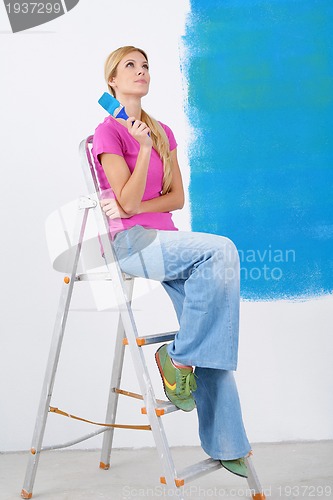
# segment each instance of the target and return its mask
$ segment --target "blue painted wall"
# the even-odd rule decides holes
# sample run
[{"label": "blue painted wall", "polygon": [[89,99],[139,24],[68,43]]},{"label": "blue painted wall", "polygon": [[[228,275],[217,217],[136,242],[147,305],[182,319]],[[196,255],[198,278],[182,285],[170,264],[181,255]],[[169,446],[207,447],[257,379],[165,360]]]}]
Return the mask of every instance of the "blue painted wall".
[{"label": "blue painted wall", "polygon": [[264,300],[307,298],[331,293],[333,289],[333,161],[332,145],[333,125],[333,0],[192,0],[184,41],[188,52],[183,61],[183,68],[189,85],[187,113],[193,127],[193,138],[189,152],[191,173],[190,190],[192,230],[228,235],[239,248],[241,260],[241,289],[243,299]]}]

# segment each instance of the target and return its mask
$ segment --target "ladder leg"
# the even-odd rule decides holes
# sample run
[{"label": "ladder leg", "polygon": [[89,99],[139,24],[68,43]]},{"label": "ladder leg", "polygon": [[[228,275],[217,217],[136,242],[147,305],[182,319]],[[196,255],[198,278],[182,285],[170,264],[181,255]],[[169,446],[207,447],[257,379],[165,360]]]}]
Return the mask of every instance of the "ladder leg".
[{"label": "ladder leg", "polygon": [[[164,471],[166,482],[169,491],[173,490],[173,495],[182,500],[183,498],[181,490],[177,487],[175,482],[177,475],[173,459],[171,453],[161,417],[157,416],[155,409],[156,407],[156,399],[148,370],[142,348],[138,346],[136,341],[137,335],[136,327],[128,298],[126,304],[122,303],[124,294],[119,302],[119,306],[126,333],[133,364],[143,397],[146,408],[147,414],[152,431],[160,461]],[[115,282],[115,289],[117,293],[117,287],[122,284]],[[118,278],[115,275],[115,280]]]},{"label": "ladder leg", "polygon": [[[123,343],[125,332],[121,317],[119,318],[114,356],[110,387],[106,418],[105,422],[113,424],[115,423],[118,402],[119,394],[114,391],[114,388],[119,388],[120,384],[123,366],[125,347]],[[114,429],[112,427],[104,433],[103,441],[100,464],[100,468],[106,470],[110,468],[110,458],[114,433]],[[133,289],[134,280],[129,280],[126,284],[128,289],[128,293],[131,301]]]},{"label": "ladder leg", "polygon": [[23,486],[21,493],[21,497],[27,499],[32,498],[32,492],[39,461],[49,408],[51,398],[64,334],[75,278],[77,268],[88,214],[88,208],[81,213],[77,220],[76,235],[79,228],[78,238],[73,241],[78,241],[75,253],[71,275],[69,281],[64,282],[60,297],[54,328],[50,351],[45,374],[32,442],[29,459]]},{"label": "ladder leg", "polygon": [[[109,424],[114,424],[115,422],[118,403],[119,394],[114,391],[115,387],[119,388],[123,365],[125,347],[122,342],[124,335],[124,330],[121,319],[119,319],[114,356],[114,358],[111,379],[107,409],[105,422]],[[114,432],[114,428],[111,428],[104,433],[100,463],[100,468],[106,470],[110,468],[110,458]]]},{"label": "ladder leg", "polygon": [[21,495],[24,498],[31,498],[33,486],[38,465],[44,434],[55,378],[64,332],[66,320],[73,285],[72,280],[68,285],[64,284],[60,300],[50,351],[40,401],[35,427],[27,470]]},{"label": "ladder leg", "polygon": [[[123,343],[125,332],[121,317],[119,315],[119,320],[117,332],[112,371],[108,403],[105,422],[109,424],[114,424],[116,419],[119,394],[113,390],[115,387],[119,388],[124,361],[125,347]],[[114,429],[112,428],[104,433],[101,457],[100,468],[106,470],[110,468],[110,458],[114,433]],[[132,300],[133,287],[134,281],[131,280],[126,283],[130,300]]]},{"label": "ladder leg", "polygon": [[250,456],[246,458],[245,457],[247,467],[248,469],[248,479],[247,477],[248,484],[252,494],[252,498],[255,500],[265,500],[265,496],[262,489],[261,485],[255,470],[251,457]]}]

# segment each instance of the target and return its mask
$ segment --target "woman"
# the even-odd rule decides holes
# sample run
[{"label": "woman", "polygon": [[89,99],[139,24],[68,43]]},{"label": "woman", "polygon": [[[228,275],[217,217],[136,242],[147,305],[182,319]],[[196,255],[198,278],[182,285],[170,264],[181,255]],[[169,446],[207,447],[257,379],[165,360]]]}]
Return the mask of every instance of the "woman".
[{"label": "woman", "polygon": [[160,281],[173,302],[179,322],[179,331],[171,344],[160,347],[155,354],[167,397],[182,410],[189,411],[197,406],[201,444],[206,453],[220,462],[227,470],[247,478],[247,469],[244,458],[251,450],[244,429],[238,395],[232,371],[237,365],[239,310],[239,262],[237,250],[228,238],[211,234],[179,231],[174,225],[170,211],[183,208],[184,195],[181,175],[177,159],[177,144],[170,128],[150,117],[141,107],[141,98],[148,93],[150,81],[148,58],[143,50],[127,45],[112,52],[105,62],[105,77],[110,93],[124,105],[129,116],[127,121],[109,116],[97,128],[94,135],[93,152],[103,198],[101,204],[110,221],[110,229],[114,242],[114,247],[123,272]]}]

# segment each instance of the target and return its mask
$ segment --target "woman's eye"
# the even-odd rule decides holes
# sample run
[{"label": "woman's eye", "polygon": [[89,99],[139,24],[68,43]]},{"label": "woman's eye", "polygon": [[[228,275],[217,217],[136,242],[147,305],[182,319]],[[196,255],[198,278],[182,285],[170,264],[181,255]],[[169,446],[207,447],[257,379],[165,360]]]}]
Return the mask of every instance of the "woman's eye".
[{"label": "woman's eye", "polygon": [[134,62],[128,62],[126,65],[126,67],[130,66],[134,66],[133,63]]},{"label": "woman's eye", "polygon": [[144,64],[143,67],[148,71],[149,70],[149,66],[146,64]]}]

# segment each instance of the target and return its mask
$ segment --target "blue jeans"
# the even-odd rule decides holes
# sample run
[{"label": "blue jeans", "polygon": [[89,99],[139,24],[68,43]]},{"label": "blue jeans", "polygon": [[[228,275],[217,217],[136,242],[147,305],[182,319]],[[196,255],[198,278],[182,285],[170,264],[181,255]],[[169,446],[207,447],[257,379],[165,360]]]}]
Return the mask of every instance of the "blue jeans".
[{"label": "blue jeans", "polygon": [[232,371],[237,368],[239,317],[239,261],[237,249],[229,239],[221,236],[205,233],[145,229],[141,226],[135,226],[117,234],[114,241],[114,247],[122,270],[131,275],[160,281],[173,303],[179,322],[179,330],[173,342],[168,345],[168,353],[176,362],[194,366],[197,377],[197,389],[193,394],[196,401],[199,423],[199,431],[202,447],[211,458],[229,460],[247,455],[251,448],[244,429],[237,390]]}]

